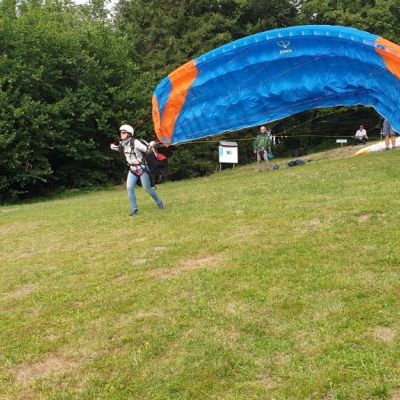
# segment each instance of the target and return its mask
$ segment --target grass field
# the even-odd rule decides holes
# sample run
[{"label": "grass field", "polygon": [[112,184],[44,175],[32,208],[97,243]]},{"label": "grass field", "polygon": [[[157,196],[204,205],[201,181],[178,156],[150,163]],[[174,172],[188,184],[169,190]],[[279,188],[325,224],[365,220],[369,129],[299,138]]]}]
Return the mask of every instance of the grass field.
[{"label": "grass field", "polygon": [[161,211],[138,189],[139,215],[128,218],[129,209],[125,191],[121,189],[80,195],[51,201],[0,207],[0,399],[230,399],[400,399],[400,241],[399,228],[400,206],[400,150],[360,157],[329,159],[318,157],[304,166],[258,174],[254,165],[224,171],[207,178],[159,185],[158,190],[166,205],[166,210]]}]

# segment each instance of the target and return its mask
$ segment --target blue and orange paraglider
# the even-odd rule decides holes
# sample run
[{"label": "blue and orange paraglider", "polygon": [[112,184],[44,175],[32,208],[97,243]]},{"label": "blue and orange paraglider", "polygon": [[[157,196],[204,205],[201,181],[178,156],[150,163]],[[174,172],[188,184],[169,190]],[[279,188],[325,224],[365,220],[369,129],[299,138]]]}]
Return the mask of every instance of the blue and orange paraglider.
[{"label": "blue and orange paraglider", "polygon": [[160,141],[166,145],[178,143],[270,122],[299,112],[321,107],[365,105],[373,106],[377,112],[389,119],[396,130],[400,131],[400,46],[378,36],[351,28],[335,26],[299,26],[269,31],[246,37],[216,49],[184,64],[159,83],[153,95],[153,120],[156,133]]}]

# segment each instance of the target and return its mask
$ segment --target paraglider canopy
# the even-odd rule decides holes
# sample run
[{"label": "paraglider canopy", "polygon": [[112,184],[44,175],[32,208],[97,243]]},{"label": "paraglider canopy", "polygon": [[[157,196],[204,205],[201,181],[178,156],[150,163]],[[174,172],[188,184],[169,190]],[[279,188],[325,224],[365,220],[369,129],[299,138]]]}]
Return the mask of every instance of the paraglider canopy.
[{"label": "paraglider canopy", "polygon": [[159,83],[153,95],[153,121],[157,136],[165,145],[174,144],[266,123],[297,113],[311,109],[322,107],[365,105],[373,106],[377,112],[389,119],[396,130],[400,132],[400,46],[378,36],[352,28],[336,26],[298,26],[259,33],[227,44],[186,63],[174,71]]}]

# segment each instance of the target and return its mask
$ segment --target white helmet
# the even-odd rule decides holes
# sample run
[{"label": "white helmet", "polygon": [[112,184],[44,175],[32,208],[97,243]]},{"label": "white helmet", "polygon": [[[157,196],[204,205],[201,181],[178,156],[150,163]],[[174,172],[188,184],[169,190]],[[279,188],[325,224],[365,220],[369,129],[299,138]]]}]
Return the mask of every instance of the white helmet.
[{"label": "white helmet", "polygon": [[127,132],[131,135],[135,134],[134,133],[134,128],[130,125],[125,124],[121,126],[120,125],[119,131],[122,131],[123,130]]}]

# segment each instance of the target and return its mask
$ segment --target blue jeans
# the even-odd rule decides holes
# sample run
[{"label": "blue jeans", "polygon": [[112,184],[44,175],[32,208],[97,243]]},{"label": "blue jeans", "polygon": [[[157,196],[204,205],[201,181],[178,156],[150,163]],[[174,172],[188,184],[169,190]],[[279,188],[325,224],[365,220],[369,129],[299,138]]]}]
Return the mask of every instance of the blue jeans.
[{"label": "blue jeans", "polygon": [[[136,210],[137,208],[136,196],[135,195],[134,188],[139,178],[139,177],[134,174],[129,170],[127,178],[127,189],[128,195],[132,210]],[[152,189],[150,178],[148,173],[144,172],[140,177],[141,184],[146,192],[150,194],[158,207],[162,202],[161,200],[153,188]]]}]

